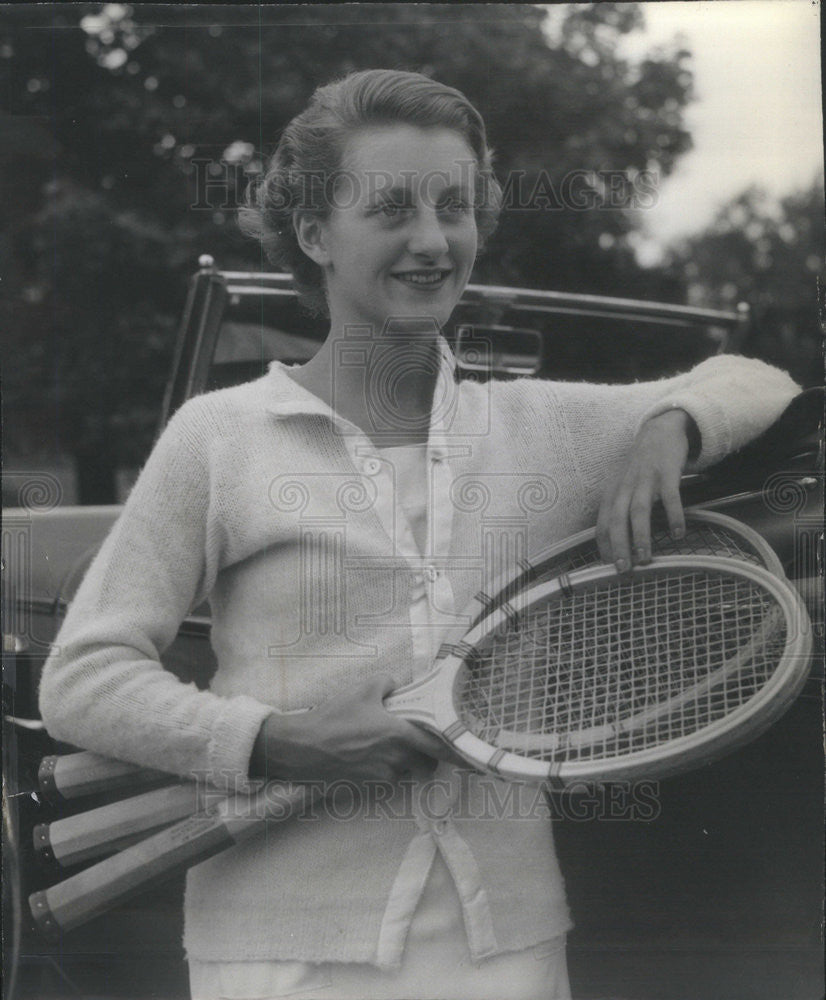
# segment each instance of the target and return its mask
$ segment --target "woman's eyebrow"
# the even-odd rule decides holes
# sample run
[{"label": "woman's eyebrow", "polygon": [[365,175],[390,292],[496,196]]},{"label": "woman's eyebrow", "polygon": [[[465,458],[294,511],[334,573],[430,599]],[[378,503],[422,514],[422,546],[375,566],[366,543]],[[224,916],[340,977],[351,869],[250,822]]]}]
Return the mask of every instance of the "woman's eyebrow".
[{"label": "woman's eyebrow", "polygon": [[369,191],[367,199],[368,204],[384,204],[388,202],[399,204],[410,204],[413,200],[414,192],[438,203],[453,199],[467,199],[471,193],[469,184],[462,182],[447,185],[441,189],[425,184],[417,190],[415,184],[406,182],[395,184],[391,186],[378,186]]},{"label": "woman's eyebrow", "polygon": [[378,187],[369,192],[368,199],[370,202],[377,201],[381,202],[390,201],[398,202],[409,201],[412,193],[409,185],[403,184],[398,184],[391,187]]},{"label": "woman's eyebrow", "polygon": [[[396,184],[392,187],[379,187],[370,192],[370,198],[389,199],[396,201],[408,200],[416,189],[414,185],[408,184]],[[470,190],[468,185],[461,182],[454,184],[449,184],[439,190],[433,191],[440,201],[445,198],[466,198]],[[430,194],[432,189],[426,184],[420,187],[418,193]]]},{"label": "woman's eyebrow", "polygon": [[468,197],[470,193],[470,187],[466,184],[462,182],[446,186],[440,193],[440,199],[455,198],[464,198]]}]

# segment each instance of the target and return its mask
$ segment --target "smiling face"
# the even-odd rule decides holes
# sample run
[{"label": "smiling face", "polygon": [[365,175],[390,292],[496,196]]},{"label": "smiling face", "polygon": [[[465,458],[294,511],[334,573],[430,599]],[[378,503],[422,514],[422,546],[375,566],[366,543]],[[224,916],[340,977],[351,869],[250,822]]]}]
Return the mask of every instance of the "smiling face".
[{"label": "smiling face", "polygon": [[469,278],[477,253],[477,231],[474,212],[474,196],[477,166],[473,152],[460,134],[448,129],[394,125],[362,129],[348,140],[342,164],[343,175],[335,190],[334,204],[326,220],[304,218],[297,225],[302,248],[323,270],[332,328],[341,330],[348,325],[370,325],[378,335],[390,319],[402,319],[432,329],[433,321],[440,326],[447,321]]}]

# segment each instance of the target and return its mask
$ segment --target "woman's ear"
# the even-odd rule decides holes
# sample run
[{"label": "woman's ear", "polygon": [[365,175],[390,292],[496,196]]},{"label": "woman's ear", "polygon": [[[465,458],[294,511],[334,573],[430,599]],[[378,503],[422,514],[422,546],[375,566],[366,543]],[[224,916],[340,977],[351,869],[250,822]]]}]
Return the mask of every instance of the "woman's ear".
[{"label": "woman's ear", "polygon": [[322,267],[329,263],[329,256],[326,244],[324,220],[314,215],[299,212],[294,215],[293,224],[299,246],[306,255],[317,264]]}]

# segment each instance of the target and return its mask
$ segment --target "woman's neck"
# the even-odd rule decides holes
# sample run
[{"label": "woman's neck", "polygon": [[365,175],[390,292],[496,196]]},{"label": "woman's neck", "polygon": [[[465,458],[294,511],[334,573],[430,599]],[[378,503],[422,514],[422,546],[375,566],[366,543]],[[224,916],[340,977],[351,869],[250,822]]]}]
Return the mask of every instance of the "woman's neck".
[{"label": "woman's neck", "polygon": [[381,337],[360,339],[351,335],[338,335],[333,330],[315,356],[303,366],[288,370],[293,380],[325,402],[342,417],[357,426],[379,446],[389,446],[427,442],[435,388],[440,368],[443,363],[438,337],[429,330],[426,336],[409,331],[385,332]]}]

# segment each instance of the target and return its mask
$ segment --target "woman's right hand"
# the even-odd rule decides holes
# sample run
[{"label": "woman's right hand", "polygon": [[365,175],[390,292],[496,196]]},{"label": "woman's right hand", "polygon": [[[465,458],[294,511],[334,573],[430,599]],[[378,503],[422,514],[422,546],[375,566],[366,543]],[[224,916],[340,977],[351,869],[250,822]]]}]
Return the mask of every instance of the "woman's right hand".
[{"label": "woman's right hand", "polygon": [[266,719],[255,742],[251,762],[251,777],[307,782],[331,782],[345,780],[357,782],[394,781],[402,777],[426,778],[432,773],[438,759],[457,761],[449,747],[436,736],[405,720],[386,711],[382,703],[397,683],[388,675],[376,675],[361,685],[306,712],[281,714],[274,713]]}]

